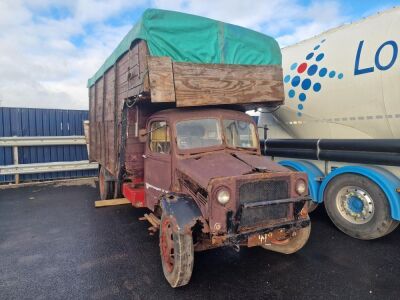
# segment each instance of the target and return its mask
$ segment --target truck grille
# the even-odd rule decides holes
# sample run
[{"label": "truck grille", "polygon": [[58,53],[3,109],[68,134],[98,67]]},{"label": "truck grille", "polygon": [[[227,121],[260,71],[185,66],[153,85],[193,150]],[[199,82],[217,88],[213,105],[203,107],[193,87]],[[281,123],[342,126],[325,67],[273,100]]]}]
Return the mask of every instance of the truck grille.
[{"label": "truck grille", "polygon": [[[262,180],[243,183],[239,187],[239,196],[240,204],[245,204],[262,201],[285,199],[289,197],[289,179],[285,180]],[[245,227],[250,227],[255,226],[261,223],[266,223],[270,221],[287,218],[290,211],[290,204],[276,204],[245,208],[241,211],[239,230]]]},{"label": "truck grille", "polygon": [[241,204],[256,202],[261,201],[276,200],[289,198],[288,187],[288,180],[261,180],[257,181],[247,182],[240,185],[239,190],[239,199]]}]

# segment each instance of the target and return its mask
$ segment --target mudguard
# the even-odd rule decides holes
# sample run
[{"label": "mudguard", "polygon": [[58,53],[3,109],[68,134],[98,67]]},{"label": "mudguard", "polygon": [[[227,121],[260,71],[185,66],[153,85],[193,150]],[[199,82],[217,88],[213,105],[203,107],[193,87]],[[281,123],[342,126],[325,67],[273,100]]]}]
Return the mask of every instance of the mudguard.
[{"label": "mudguard", "polygon": [[390,172],[382,168],[374,166],[364,166],[347,166],[336,169],[329,174],[324,180],[320,188],[319,195],[319,202],[323,201],[325,189],[331,180],[338,175],[351,173],[360,175],[364,176],[368,178],[377,184],[382,190],[385,194],[389,202],[391,210],[391,215],[394,220],[400,221],[400,194],[396,191],[400,186],[400,178],[397,177]]},{"label": "mudguard", "polygon": [[163,213],[164,213],[172,217],[176,222],[178,232],[182,234],[191,232],[191,228],[195,225],[198,220],[202,219],[202,215],[200,210],[195,201],[190,196],[172,193],[168,193],[162,197],[160,202]]}]

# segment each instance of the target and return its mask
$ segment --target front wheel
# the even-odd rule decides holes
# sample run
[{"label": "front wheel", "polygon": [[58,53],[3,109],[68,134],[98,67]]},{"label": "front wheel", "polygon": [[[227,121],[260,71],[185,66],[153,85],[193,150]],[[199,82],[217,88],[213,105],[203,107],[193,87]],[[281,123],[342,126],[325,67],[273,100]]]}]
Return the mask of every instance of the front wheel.
[{"label": "front wheel", "polygon": [[162,215],[160,227],[160,245],[161,259],[164,276],[173,288],[185,285],[189,282],[193,271],[194,255],[193,239],[191,234],[182,234],[177,232],[175,224],[171,217],[163,213]]},{"label": "front wheel", "polygon": [[267,245],[263,245],[262,247],[267,250],[268,250],[285,254],[292,254],[298,251],[302,248],[304,247],[308,240],[311,232],[311,224],[306,227],[302,228],[295,232],[293,236],[290,238],[286,240],[273,243]]},{"label": "front wheel", "polygon": [[391,218],[389,202],[386,196],[379,186],[369,179],[363,176],[354,174],[345,174],[332,179],[325,190],[324,199],[326,211],[333,223],[342,231],[352,237],[365,240],[375,239],[383,236],[391,232],[397,227],[399,223]]}]

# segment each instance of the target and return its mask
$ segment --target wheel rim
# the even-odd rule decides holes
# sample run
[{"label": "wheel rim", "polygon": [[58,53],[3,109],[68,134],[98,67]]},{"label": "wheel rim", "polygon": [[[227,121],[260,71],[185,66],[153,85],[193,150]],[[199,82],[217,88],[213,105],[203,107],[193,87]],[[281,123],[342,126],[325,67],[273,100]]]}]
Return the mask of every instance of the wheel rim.
[{"label": "wheel rim", "polygon": [[174,266],[174,241],[172,225],[169,219],[167,217],[163,222],[161,228],[162,228],[161,235],[161,253],[164,265],[169,273],[173,272]]},{"label": "wheel rim", "polygon": [[364,224],[370,221],[374,214],[374,203],[372,198],[369,193],[362,189],[358,187],[354,186],[346,186],[341,189],[337,194],[336,199],[336,203],[338,210],[342,217],[351,223],[356,224]]}]

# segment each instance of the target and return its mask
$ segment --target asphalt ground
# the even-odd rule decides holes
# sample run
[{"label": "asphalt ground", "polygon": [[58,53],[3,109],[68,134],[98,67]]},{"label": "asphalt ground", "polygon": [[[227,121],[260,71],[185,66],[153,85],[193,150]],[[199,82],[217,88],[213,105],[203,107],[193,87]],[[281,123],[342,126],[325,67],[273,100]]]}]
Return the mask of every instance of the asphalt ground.
[{"label": "asphalt ground", "polygon": [[137,220],[146,212],[127,205],[94,209],[93,203],[99,196],[93,183],[55,184],[0,190],[0,299],[205,299],[253,299],[258,298],[281,299],[329,299],[333,298],[350,299],[399,299],[400,285],[400,229],[386,237],[372,241],[362,241],[350,238],[339,231],[332,225],[322,207],[312,214],[312,234],[307,245],[298,253],[288,256],[257,248],[242,248],[239,253],[230,248],[222,248],[195,254],[194,272],[190,284],[178,289],[172,289],[163,277],[159,254],[158,237],[148,235],[148,223]]}]

